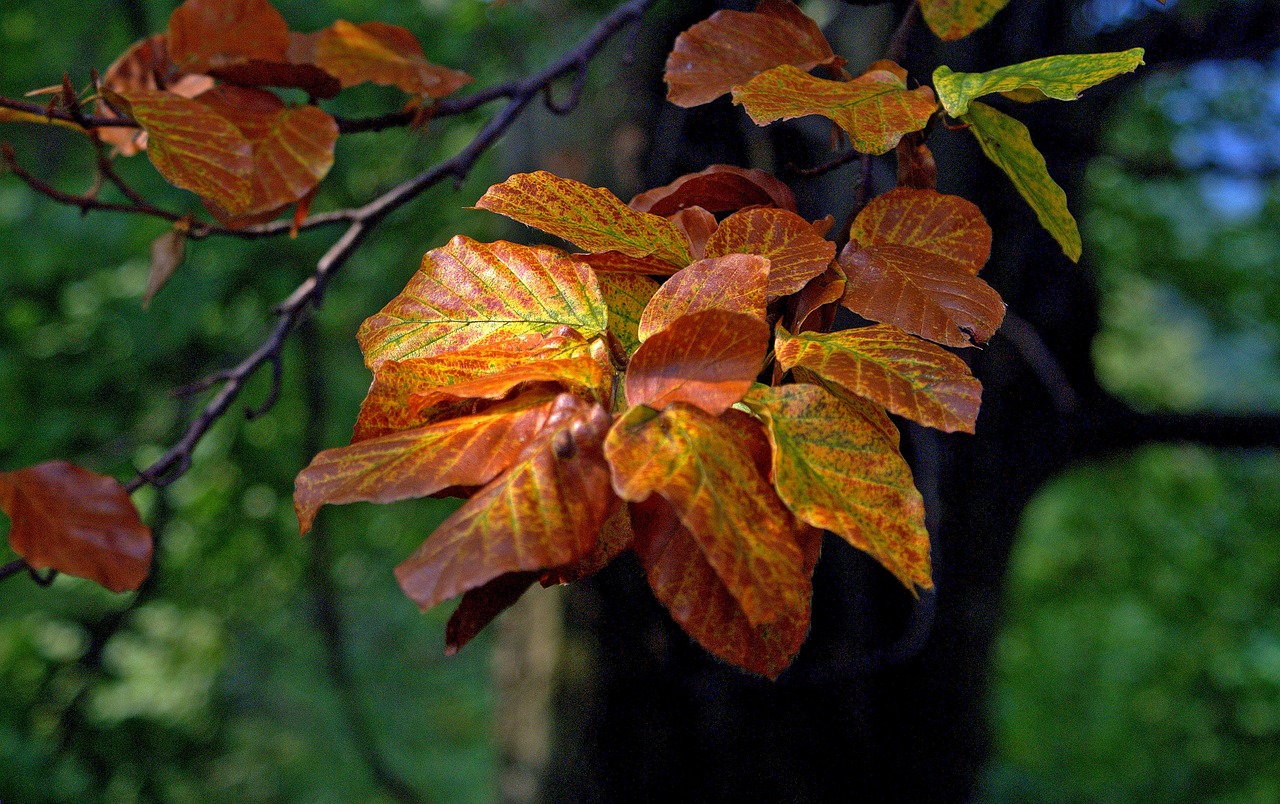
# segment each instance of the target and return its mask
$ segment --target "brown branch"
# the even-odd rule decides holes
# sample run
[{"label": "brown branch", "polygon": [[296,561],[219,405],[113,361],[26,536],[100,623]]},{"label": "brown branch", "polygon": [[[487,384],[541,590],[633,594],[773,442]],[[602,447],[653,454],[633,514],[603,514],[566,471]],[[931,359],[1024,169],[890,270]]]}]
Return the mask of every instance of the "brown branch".
[{"label": "brown branch", "polygon": [[885,53],[883,58],[895,62],[901,62],[905,54],[907,45],[921,16],[920,6],[918,0],[913,0],[887,44]]},{"label": "brown branch", "polygon": [[850,150],[825,163],[809,168],[801,168],[793,163],[788,163],[783,170],[802,178],[815,178],[823,175],[858,159],[862,154],[855,150]]}]

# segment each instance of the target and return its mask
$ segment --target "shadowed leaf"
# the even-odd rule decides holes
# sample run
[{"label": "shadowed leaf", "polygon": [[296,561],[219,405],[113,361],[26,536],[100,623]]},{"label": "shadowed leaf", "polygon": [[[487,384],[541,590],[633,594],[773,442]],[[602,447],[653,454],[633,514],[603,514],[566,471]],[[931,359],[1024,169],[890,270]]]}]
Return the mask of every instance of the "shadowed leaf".
[{"label": "shadowed leaf", "polygon": [[973,432],[981,400],[981,385],[961,359],[949,352],[890,325],[875,325],[829,333],[803,333],[793,336],[780,326],[775,347],[776,357],[783,370],[804,368],[826,381],[885,406],[891,412],[945,431]]},{"label": "shadowed leaf", "polygon": [[659,287],[657,282],[645,276],[619,273],[600,273],[597,277],[603,297],[609,309],[608,329],[621,342],[628,355],[633,354],[640,344],[638,332],[640,320],[647,305]]},{"label": "shadowed leaf", "polygon": [[541,582],[544,587],[559,584],[566,584],[589,577],[605,567],[615,558],[633,546],[634,538],[627,506],[619,503],[601,527],[596,543],[587,555],[568,565],[552,569],[543,574]]},{"label": "shadowed leaf", "polygon": [[634,258],[655,257],[681,268],[690,262],[689,244],[682,233],[669,221],[658,216],[634,211],[605,189],[596,188],[543,171],[515,174],[502,183],[493,186],[476,202],[476,207],[498,213],[561,238],[589,252],[617,251]]},{"label": "shadowed leaf", "polygon": [[899,187],[932,190],[936,190],[937,182],[937,167],[931,152],[920,135],[903,137],[895,149],[897,160],[897,183]]},{"label": "shadowed leaf", "polygon": [[726,218],[707,242],[707,257],[714,257],[735,253],[759,255],[768,258],[770,264],[766,296],[768,302],[799,291],[810,279],[822,273],[835,257],[835,245],[815,232],[813,225],[794,213],[779,209],[752,209],[738,212]]},{"label": "shadowed leaf", "polygon": [[941,40],[950,41],[964,37],[986,24],[1007,4],[1010,0],[922,0],[920,6],[923,17],[930,28]]},{"label": "shadowed leaf", "polygon": [[743,105],[756,125],[764,125],[779,120],[818,114],[831,119],[849,135],[854,148],[862,153],[881,154],[891,150],[904,135],[924,128],[937,107],[932,89],[925,87],[908,90],[905,80],[905,71],[891,62],[876,62],[866,73],[851,81],[835,81],[818,78],[788,64],[762,73],[733,91],[733,102]]},{"label": "shadowed leaf", "polygon": [[702,555],[753,626],[777,622],[806,610],[810,592],[804,557],[795,539],[794,520],[757,469],[741,439],[724,422],[694,407],[677,404],[660,413],[636,406],[615,423],[605,442],[605,453],[612,470],[613,487],[621,498],[637,504],[656,492],[673,507]]},{"label": "shadowed leaf", "polygon": [[969,112],[969,105],[975,98],[999,92],[1016,101],[1031,102],[1045,99],[1074,100],[1086,89],[1122,74],[1132,72],[1143,63],[1143,48],[1134,48],[1121,52],[1052,56],[979,73],[954,72],[943,64],[934,71],[933,79],[939,100],[949,115],[960,119]]},{"label": "shadowed leaf", "polygon": [[503,574],[479,587],[466,592],[447,622],[445,631],[446,655],[451,656],[455,654],[500,614],[518,601],[539,576],[538,571],[524,571]]},{"label": "shadowed leaf", "polygon": [[794,195],[787,185],[764,171],[756,169],[746,169],[730,165],[713,165],[703,170],[682,176],[671,183],[639,194],[631,199],[629,206],[636,211],[647,212],[666,217],[688,207],[699,206],[713,213],[733,212],[749,206],[772,206],[796,212]]},{"label": "shadowed leaf", "polygon": [[992,236],[992,231],[977,206],[965,199],[928,190],[898,187],[871,200],[858,215],[850,231],[850,239],[864,247],[884,245],[909,246],[963,265],[973,274],[977,274],[989,258]]},{"label": "shadowed leaf", "polygon": [[456,236],[444,247],[430,251],[404,290],[376,315],[364,321],[357,334],[368,366],[375,369],[385,360],[433,356],[483,343],[491,346],[532,333],[546,332],[565,325],[590,338],[605,332],[607,311],[591,268],[556,249],[522,246],[501,241],[484,245],[464,236]]},{"label": "shadowed leaf", "polygon": [[625,383],[627,404],[662,408],[676,402],[689,403],[716,416],[741,398],[759,372],[768,349],[769,328],[763,319],[752,315],[711,309],[680,317],[642,343],[630,360]]},{"label": "shadowed leaf", "polygon": [[189,221],[181,221],[172,228],[153,240],[151,246],[151,261],[142,305],[145,310],[153,298],[172,276],[184,258]]},{"label": "shadowed leaf", "polygon": [[897,432],[880,408],[858,399],[841,400],[817,385],[799,384],[772,388],[756,385],[744,400],[765,421],[773,449],[774,480],[778,493],[797,517],[815,527],[829,530],[878,560],[908,588],[931,588],[929,540],[925,527],[923,501],[913,482],[911,471],[899,452]]},{"label": "shadowed leaf", "polygon": [[[213,87],[214,79],[206,75],[182,74],[169,58],[166,34],[157,34],[135,43],[110,66],[102,76],[101,87],[117,92],[139,89],[158,90],[162,89],[187,98],[192,98]],[[123,156],[133,156],[146,148],[146,137],[140,128],[104,127],[97,130],[100,139],[111,145]],[[100,100],[95,103],[95,114],[106,117],[117,116],[105,102]]]},{"label": "shadowed leaf", "polygon": [[186,0],[169,16],[168,41],[171,57],[180,70],[191,73],[208,73],[213,69],[253,59],[283,62],[288,46],[288,25],[278,11],[266,0]]},{"label": "shadowed leaf", "polygon": [[330,27],[314,34],[290,36],[289,61],[311,63],[339,79],[343,88],[366,82],[397,86],[406,93],[428,98],[443,98],[474,80],[468,74],[430,63],[426,59],[420,43],[412,33],[403,27],[375,21],[357,24],[339,20]]},{"label": "shadowed leaf", "polygon": [[730,254],[697,261],[675,274],[659,287],[644,310],[639,323],[638,336],[642,342],[681,316],[710,309],[718,309],[765,318],[765,290],[770,270],[769,259],[749,254]]},{"label": "shadowed leaf", "polygon": [[596,273],[630,274],[638,276],[664,276],[671,275],[684,266],[675,264],[655,257],[632,257],[617,251],[610,250],[596,253],[576,253],[571,256],[591,266]]},{"label": "shadowed leaf", "polygon": [[92,580],[114,592],[136,589],[149,573],[152,554],[151,530],[142,523],[130,497],[118,481],[59,460],[0,474],[0,507],[11,519],[8,539],[12,549],[35,569],[51,568],[64,573]]},{"label": "shadowed leaf", "polygon": [[842,298],[846,290],[846,278],[838,263],[832,263],[825,272],[809,282],[800,292],[796,299],[796,307],[793,319],[797,332],[804,332],[811,324],[818,325],[818,320],[811,321],[815,313],[822,308],[837,302]]}]

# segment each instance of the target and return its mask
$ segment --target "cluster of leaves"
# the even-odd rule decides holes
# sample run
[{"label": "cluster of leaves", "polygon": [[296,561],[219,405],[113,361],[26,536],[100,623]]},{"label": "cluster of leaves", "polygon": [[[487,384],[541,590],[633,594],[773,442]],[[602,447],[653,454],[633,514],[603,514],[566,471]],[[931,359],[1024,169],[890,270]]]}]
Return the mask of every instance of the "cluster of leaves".
[{"label": "cluster of leaves", "polygon": [[[763,0],[754,12],[721,11],[679,35],[665,69],[671,102],[690,107],[729,93],[758,124],[816,114],[830,118],[860,154],[896,151],[899,186],[867,203],[833,243],[833,219],[805,220],[786,185],[763,172],[718,164],[623,202],[608,192],[542,172],[516,175],[488,190],[476,205],[554,235],[578,250],[456,238],[429,253],[403,292],[361,326],[358,338],[374,378],[348,446],[324,451],[298,476],[295,503],[304,533],[323,504],[459,495],[467,500],[396,572],[404,591],[424,609],[462,594],[446,635],[453,652],[532,586],[589,577],[627,549],[637,554],[655,594],[690,635],[725,661],[773,678],[788,666],[807,635],[813,571],[824,529],[875,557],[910,590],[932,586],[923,508],[889,413],[947,431],[974,431],[982,387],[952,349],[981,345],[1000,327],[1005,305],[978,273],[989,256],[992,233],[975,204],[936,191],[935,166],[922,132],[945,112],[974,134],[1073,260],[1080,256],[1079,236],[1063,196],[1020,122],[975,99],[997,93],[1018,102],[1065,98],[1141,64],[1141,51],[1046,58],[978,74],[935,70],[932,86],[909,88],[906,70],[885,60],[851,77],[814,22],[788,0]],[[440,97],[465,83],[465,75],[426,64],[408,33],[390,26],[338,24],[314,35],[290,34],[264,0],[189,0],[173,14],[168,34],[139,43],[106,75],[101,110],[137,125],[116,133],[122,152],[143,145],[165,177],[200,194],[217,217],[238,226],[304,201],[331,163],[336,124],[315,106],[288,107],[262,86],[296,86],[319,98],[364,79],[396,84],[423,98]],[[984,23],[1004,4],[988,0],[924,3],[925,20],[943,38],[960,37]],[[832,332],[841,305],[864,319],[866,326]],[[24,551],[32,566],[79,569]],[[0,501],[15,520],[27,515],[10,497]]]}]

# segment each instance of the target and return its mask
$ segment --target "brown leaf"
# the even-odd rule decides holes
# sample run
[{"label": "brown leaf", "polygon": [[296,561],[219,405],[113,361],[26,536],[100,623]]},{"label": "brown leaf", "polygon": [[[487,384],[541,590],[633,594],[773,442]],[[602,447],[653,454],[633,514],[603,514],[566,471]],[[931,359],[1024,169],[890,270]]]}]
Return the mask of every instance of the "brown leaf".
[{"label": "brown leaf", "polygon": [[417,38],[405,28],[376,21],[357,24],[339,20],[330,27],[313,35],[294,35],[290,50],[290,60],[312,63],[340,80],[342,88],[366,82],[396,86],[407,93],[428,98],[442,98],[453,93],[473,80],[471,75],[427,62]]},{"label": "brown leaf", "polygon": [[695,260],[702,259],[705,255],[705,250],[707,241],[717,228],[718,223],[714,215],[702,207],[692,206],[680,210],[669,216],[669,220],[684,234],[690,245],[690,255]]},{"label": "brown leaf", "polygon": [[929,190],[936,190],[937,180],[937,171],[936,164],[931,152],[920,135],[914,134],[903,138],[896,147],[897,167],[897,182],[899,187]]},{"label": "brown leaf", "polygon": [[574,253],[573,257],[589,265],[599,276],[606,273],[629,274],[637,276],[667,276],[673,274],[683,266],[650,256],[640,258],[632,257],[617,251],[610,250],[596,253]]},{"label": "brown leaf", "polygon": [[835,257],[835,245],[815,232],[812,225],[794,213],[778,209],[750,209],[735,213],[724,220],[707,242],[707,256],[714,257],[733,253],[754,254],[768,258],[770,265],[766,298],[768,302],[798,292],[809,280],[823,272]]},{"label": "brown leaf", "polygon": [[846,290],[846,278],[838,263],[832,263],[825,272],[809,282],[796,297],[796,305],[792,319],[796,332],[803,332],[810,328],[824,329],[824,315],[814,319],[814,314],[827,307],[840,301]]},{"label": "brown leaf", "polygon": [[932,190],[899,187],[873,199],[858,215],[850,231],[850,239],[863,247],[887,245],[909,246],[962,265],[969,273],[977,274],[989,258],[992,236],[992,231],[976,205],[958,196],[941,194]]},{"label": "brown leaf", "polygon": [[447,622],[445,631],[446,655],[451,656],[455,654],[500,614],[515,604],[538,578],[539,573],[535,571],[524,571],[503,574],[477,588],[467,591]]},{"label": "brown leaf", "polygon": [[755,12],[718,11],[678,36],[666,63],[664,78],[668,86],[668,100],[678,106],[690,107],[706,103],[750,80],[759,73],[781,65],[794,65],[805,72],[819,65],[841,66],[845,61],[835,55],[817,25],[787,0],[764,0]]},{"label": "brown leaf", "polygon": [[661,409],[678,402],[687,403],[717,416],[744,395],[760,371],[768,349],[769,327],[761,317],[717,309],[710,309],[679,317],[646,340],[633,355],[627,369],[625,386],[627,403]]},{"label": "brown leaf", "polygon": [[192,73],[208,73],[213,69],[254,59],[266,61],[284,62],[288,44],[288,27],[282,16],[267,0],[185,0],[170,16],[168,31],[169,52],[180,70]]},{"label": "brown leaf", "polygon": [[764,171],[756,169],[745,169],[730,165],[713,165],[703,170],[682,176],[671,183],[636,195],[628,204],[632,209],[666,217],[688,207],[699,206],[713,213],[734,212],[749,206],[773,206],[792,212],[796,211],[794,195],[788,186]]},{"label": "brown leaf", "polygon": [[718,309],[753,315],[763,319],[765,315],[765,291],[771,264],[767,258],[749,254],[729,254],[695,262],[678,272],[661,285],[651,298],[639,321],[638,336],[642,342],[681,316],[709,309]]},{"label": "brown leaf", "polygon": [[542,575],[541,582],[544,587],[559,584],[566,584],[587,578],[605,567],[616,557],[632,547],[634,538],[627,506],[618,504],[602,526],[596,543],[590,552],[575,562],[565,566],[552,569]]},{"label": "brown leaf", "polygon": [[151,262],[142,305],[145,310],[157,292],[166,284],[182,261],[185,254],[185,246],[189,223],[185,220],[180,222],[153,241],[151,245]]},{"label": "brown leaf", "polygon": [[[192,98],[213,87],[214,81],[210,76],[180,73],[169,57],[166,34],[157,34],[135,43],[106,70],[102,77],[101,87],[118,92],[140,89],[165,90],[187,98]],[[145,133],[139,128],[104,127],[97,130],[99,139],[113,146],[122,156],[132,156],[146,149]],[[118,117],[104,101],[100,100],[95,103],[95,114],[104,117]]]},{"label": "brown leaf", "polygon": [[136,589],[149,574],[152,552],[151,530],[142,523],[129,495],[117,481],[60,460],[0,474],[0,508],[10,517],[9,544],[34,569],[48,568],[95,581],[113,592]]}]

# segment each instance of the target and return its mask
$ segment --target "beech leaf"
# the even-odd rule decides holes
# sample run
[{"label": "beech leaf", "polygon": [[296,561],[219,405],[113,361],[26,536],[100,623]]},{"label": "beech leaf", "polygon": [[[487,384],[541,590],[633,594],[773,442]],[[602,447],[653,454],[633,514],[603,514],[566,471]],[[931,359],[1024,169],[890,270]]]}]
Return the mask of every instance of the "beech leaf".
[{"label": "beech leaf", "polygon": [[591,268],[556,249],[522,246],[502,241],[485,245],[459,234],[444,247],[430,251],[404,290],[377,314],[364,321],[357,334],[368,366],[375,369],[385,360],[435,356],[481,343],[492,345],[537,332],[547,332],[566,325],[588,338],[605,333],[608,313]]},{"label": "beech leaf", "polygon": [[790,65],[784,65],[760,74],[744,85],[733,88],[733,101],[742,105],[757,126],[780,120],[818,114],[831,119],[850,136],[854,148],[862,153],[881,154],[892,149],[905,134],[923,129],[938,107],[932,90],[927,87],[907,89],[904,70],[888,62],[877,62],[864,74],[850,81],[835,81],[818,78]]},{"label": "beech leaf", "polygon": [[639,331],[640,320],[646,307],[659,287],[657,282],[645,276],[619,273],[599,273],[597,277],[602,295],[608,307],[608,329],[624,347],[628,355],[633,354],[640,344]]},{"label": "beech leaf", "polygon": [[925,528],[923,500],[915,487],[909,467],[899,452],[897,432],[881,408],[859,399],[839,399],[817,385],[796,384],[773,388],[756,385],[744,402],[764,420],[773,448],[773,478],[779,495],[795,515],[812,526],[829,530],[874,557],[908,588],[931,588],[929,537]]},{"label": "beech leaf", "polygon": [[776,358],[783,370],[805,368],[821,379],[886,407],[890,412],[945,431],[973,432],[981,400],[981,385],[962,360],[949,352],[890,325],[882,324],[827,333],[808,332],[792,335],[779,326],[775,347]]},{"label": "beech leaf", "polygon": [[976,275],[990,256],[992,230],[975,204],[958,196],[942,194],[932,190],[899,187],[872,199],[857,216],[850,232],[850,239],[864,247],[892,244],[912,247],[959,263]]},{"label": "beech leaf", "polygon": [[594,253],[576,253],[571,256],[591,266],[600,276],[606,273],[621,274],[630,274],[638,276],[670,276],[685,265],[679,265],[654,257],[634,257],[612,250]]},{"label": "beech leaf", "polygon": [[473,80],[468,74],[430,63],[426,59],[420,43],[412,33],[403,27],[375,21],[357,24],[338,19],[331,27],[310,35],[294,35],[290,44],[289,60],[310,62],[339,79],[343,88],[367,82],[383,85],[393,85],[412,95],[436,99],[450,95]]},{"label": "beech leaf", "polygon": [[731,165],[713,165],[703,170],[682,176],[671,183],[639,194],[632,198],[628,205],[636,211],[668,216],[688,207],[699,206],[713,213],[733,212],[749,206],[772,206],[796,212],[794,195],[786,184],[762,170],[741,168]]},{"label": "beech leaf", "polygon": [[1075,100],[1084,90],[1122,74],[1132,72],[1143,63],[1144,52],[1141,47],[1119,52],[1054,56],[1041,58],[980,73],[955,72],[945,65],[939,66],[933,74],[934,85],[940,101],[949,115],[959,119],[968,113],[970,104],[975,98],[994,93],[1002,93],[1015,100],[1029,102],[1051,98],[1062,100]]},{"label": "beech leaf", "polygon": [[729,591],[752,626],[779,621],[806,611],[810,593],[804,558],[795,538],[794,521],[767,481],[759,473],[742,441],[727,424],[698,408],[677,403],[661,413],[636,406],[619,419],[605,440],[605,454],[611,467],[613,487],[621,498],[638,504],[656,493],[672,506],[714,573]]},{"label": "beech leaf", "polygon": [[447,622],[445,631],[446,655],[451,656],[455,654],[500,614],[518,601],[539,576],[538,571],[522,571],[502,574],[479,587],[467,591]]},{"label": "beech leaf", "polygon": [[278,11],[266,0],[186,0],[171,13],[168,28],[168,41],[171,57],[181,71],[192,73],[208,73],[213,69],[253,59],[283,62],[288,46],[288,25]]},{"label": "beech leaf", "polygon": [[718,222],[713,214],[700,206],[690,206],[675,212],[667,217],[685,237],[689,244],[691,259],[698,260],[705,258],[706,242],[718,227]]},{"label": "beech leaf", "polygon": [[706,251],[709,258],[735,253],[760,255],[769,259],[769,271],[766,295],[767,302],[798,292],[809,280],[823,272],[835,257],[835,245],[818,234],[811,224],[795,213],[780,209],[762,209],[741,210],[726,218],[707,242]]},{"label": "beech leaf", "polygon": [[[170,58],[166,34],[157,34],[135,43],[107,68],[101,79],[101,87],[117,92],[137,89],[164,90],[189,99],[213,87],[214,79],[206,75],[184,74],[179,71]],[[125,156],[133,156],[146,148],[146,137],[142,129],[121,127],[102,127],[97,130],[98,137],[115,148],[118,153]],[[95,103],[95,115],[113,118],[119,116],[103,101],[98,99]]]},{"label": "beech leaf", "polygon": [[606,189],[596,188],[543,171],[515,174],[502,183],[493,186],[476,202],[476,207],[498,213],[561,238],[589,252],[616,251],[634,258],[656,257],[680,268],[692,262],[686,237],[670,221],[652,214],[635,212]]},{"label": "beech leaf", "polygon": [[153,298],[172,276],[184,258],[189,223],[183,220],[152,241],[150,250],[151,258],[147,282],[142,305],[145,310]]},{"label": "beech leaf", "polygon": [[770,261],[763,257],[746,254],[729,254],[696,261],[675,274],[660,286],[651,298],[641,317],[638,328],[638,337],[642,342],[681,316],[709,309],[718,309],[765,318],[765,291],[770,271]]},{"label": "beech leaf", "polygon": [[51,569],[95,581],[113,592],[136,589],[149,574],[153,546],[150,529],[142,523],[130,497],[118,481],[63,461],[54,461],[0,474],[0,507],[10,518],[9,540],[11,548],[35,569]]},{"label": "beech leaf", "polygon": [[920,6],[923,17],[930,28],[941,40],[950,41],[964,37],[988,23],[1002,8],[1008,4],[1009,0],[922,0]]},{"label": "beech leaf", "polygon": [[627,404],[662,408],[678,402],[694,405],[716,416],[741,399],[760,371],[769,346],[769,326],[757,316],[716,309],[709,309],[678,318],[643,342],[629,361],[625,383]]}]

